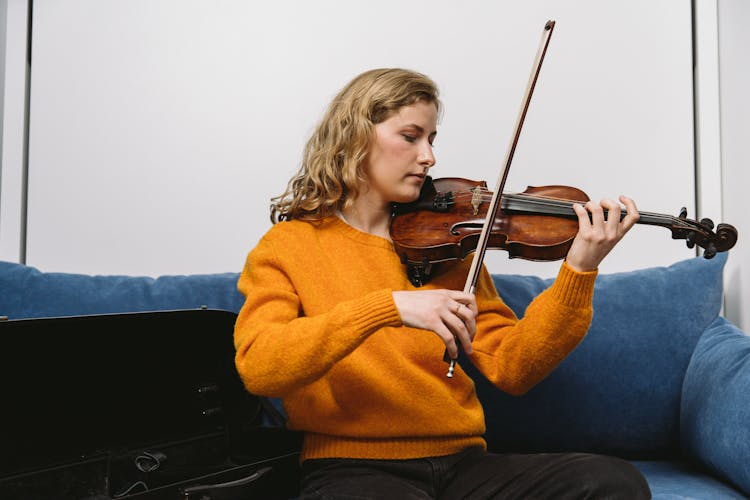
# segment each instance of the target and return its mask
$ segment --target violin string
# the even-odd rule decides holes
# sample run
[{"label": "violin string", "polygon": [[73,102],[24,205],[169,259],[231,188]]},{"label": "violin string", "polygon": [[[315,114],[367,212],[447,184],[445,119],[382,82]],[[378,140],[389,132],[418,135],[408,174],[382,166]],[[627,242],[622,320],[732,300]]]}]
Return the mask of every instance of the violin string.
[{"label": "violin string", "polygon": [[[562,209],[562,215],[570,215],[570,211],[574,203],[586,203],[582,201],[558,199],[520,193],[509,193],[502,196],[504,199],[526,204],[529,208],[534,207],[547,207],[555,214],[560,214]],[[694,221],[666,214],[640,211],[641,221],[648,221],[657,222],[666,221],[673,226],[685,229],[705,229]],[[476,195],[474,190],[460,190],[454,192],[453,201],[448,204],[455,204],[457,200],[463,200],[469,198],[473,199]],[[491,198],[491,192],[487,188],[479,187],[480,193],[483,193],[480,198],[480,202],[488,202]],[[625,214],[626,210],[621,210],[621,214]]]}]

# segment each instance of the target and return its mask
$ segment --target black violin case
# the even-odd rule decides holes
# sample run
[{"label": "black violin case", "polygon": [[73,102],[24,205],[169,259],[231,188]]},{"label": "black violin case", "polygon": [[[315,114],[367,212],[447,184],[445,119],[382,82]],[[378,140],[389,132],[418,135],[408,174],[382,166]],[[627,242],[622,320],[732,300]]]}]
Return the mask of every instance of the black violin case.
[{"label": "black violin case", "polygon": [[219,499],[282,499],[295,497],[298,488],[300,436],[285,429],[269,402],[246,391],[234,368],[232,334],[236,315],[228,311],[195,310],[0,321],[0,499],[4,500]]}]

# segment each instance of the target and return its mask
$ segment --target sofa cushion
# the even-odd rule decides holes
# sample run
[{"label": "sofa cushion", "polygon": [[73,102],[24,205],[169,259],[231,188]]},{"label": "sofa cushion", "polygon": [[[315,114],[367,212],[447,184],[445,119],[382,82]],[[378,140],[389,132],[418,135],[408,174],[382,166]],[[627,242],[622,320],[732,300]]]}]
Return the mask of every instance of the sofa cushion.
[{"label": "sofa cushion", "polygon": [[633,463],[645,477],[650,486],[653,500],[695,500],[699,499],[722,500],[739,500],[748,499],[745,495],[728,485],[685,462],[679,461],[635,461]]},{"label": "sofa cushion", "polygon": [[687,370],[683,387],[681,415],[681,443],[685,455],[738,486],[746,492],[750,492],[750,337],[723,318],[718,318],[706,331],[698,342]]},{"label": "sofa cushion", "polygon": [[[512,397],[496,389],[466,361],[461,364],[474,379],[486,412],[488,445],[491,450],[526,451],[555,451],[570,450],[609,453],[632,458],[651,458],[662,457],[678,451],[680,396],[683,378],[692,352],[702,332],[718,315],[722,298],[722,272],[727,254],[719,254],[714,259],[692,258],[669,266],[598,276],[595,286],[593,321],[587,336],[553,373],[522,397]],[[500,296],[522,317],[527,304],[553,281],[514,275],[493,275]]]},{"label": "sofa cushion", "polygon": [[228,273],[180,276],[165,276],[157,278],[121,276],[95,276],[67,273],[46,273],[30,266],[0,261],[0,315],[13,319],[162,310],[199,308],[203,306],[214,309],[220,309],[238,312],[244,299],[236,289],[239,273]]}]

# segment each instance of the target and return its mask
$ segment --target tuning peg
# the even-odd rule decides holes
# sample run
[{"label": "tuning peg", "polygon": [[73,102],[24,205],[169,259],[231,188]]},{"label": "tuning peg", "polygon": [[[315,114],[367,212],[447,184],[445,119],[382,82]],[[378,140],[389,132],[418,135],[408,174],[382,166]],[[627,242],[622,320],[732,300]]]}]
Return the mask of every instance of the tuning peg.
[{"label": "tuning peg", "polygon": [[686,219],[687,217],[687,209],[686,207],[682,207],[680,210],[679,216],[678,217],[682,219]]},{"label": "tuning peg", "polygon": [[709,259],[713,258],[716,255],[717,251],[716,247],[713,243],[709,243],[705,250],[704,254],[704,258]]},{"label": "tuning peg", "polygon": [[686,237],[685,239],[687,247],[692,249],[695,245],[695,232],[690,232]]},{"label": "tuning peg", "polygon": [[701,225],[709,230],[711,230],[714,228],[714,224],[712,220],[708,218],[702,218],[700,222]]}]

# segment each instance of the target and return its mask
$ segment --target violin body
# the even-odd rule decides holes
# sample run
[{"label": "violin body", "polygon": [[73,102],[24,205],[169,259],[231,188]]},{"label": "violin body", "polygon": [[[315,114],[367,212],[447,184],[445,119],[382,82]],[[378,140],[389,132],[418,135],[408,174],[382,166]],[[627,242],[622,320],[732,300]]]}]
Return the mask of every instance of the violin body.
[{"label": "violin body", "polygon": [[[455,178],[442,178],[426,183],[419,201],[415,204],[399,205],[391,225],[390,234],[397,252],[407,262],[424,263],[425,259],[432,263],[464,258],[475,250],[482,227],[487,216],[488,203],[487,196],[493,194],[487,191],[486,182]],[[558,260],[565,257],[578,230],[577,217],[563,218],[559,216],[512,214],[502,211],[494,220],[487,249],[508,250],[509,257],[540,261]],[[554,186],[528,187],[523,194],[549,198],[572,200],[584,203],[589,200],[588,196],[576,187]],[[446,196],[453,201],[446,211],[433,210],[418,203],[430,198]]]},{"label": "violin body", "polygon": [[[419,199],[412,203],[395,205],[390,234],[396,252],[407,266],[410,279],[417,286],[421,285],[431,273],[432,264],[464,258],[476,249],[493,193],[487,190],[486,182],[455,178],[428,179],[423,186]],[[586,193],[575,187],[552,185],[528,188],[522,193],[502,194],[500,208],[494,219],[486,248],[506,250],[510,258],[520,258],[537,261],[551,261],[565,258],[579,229],[578,217],[572,207],[576,203],[585,203],[590,200]],[[704,219],[699,222],[687,219],[684,207],[678,217],[645,212],[641,212],[639,223],[666,227],[671,230],[673,239],[684,239],[690,248],[697,245],[705,249],[704,257],[710,258],[718,252],[732,248],[737,241],[737,230],[729,224],[719,224],[714,233],[712,220]],[[626,216],[623,210],[618,217]]]}]

